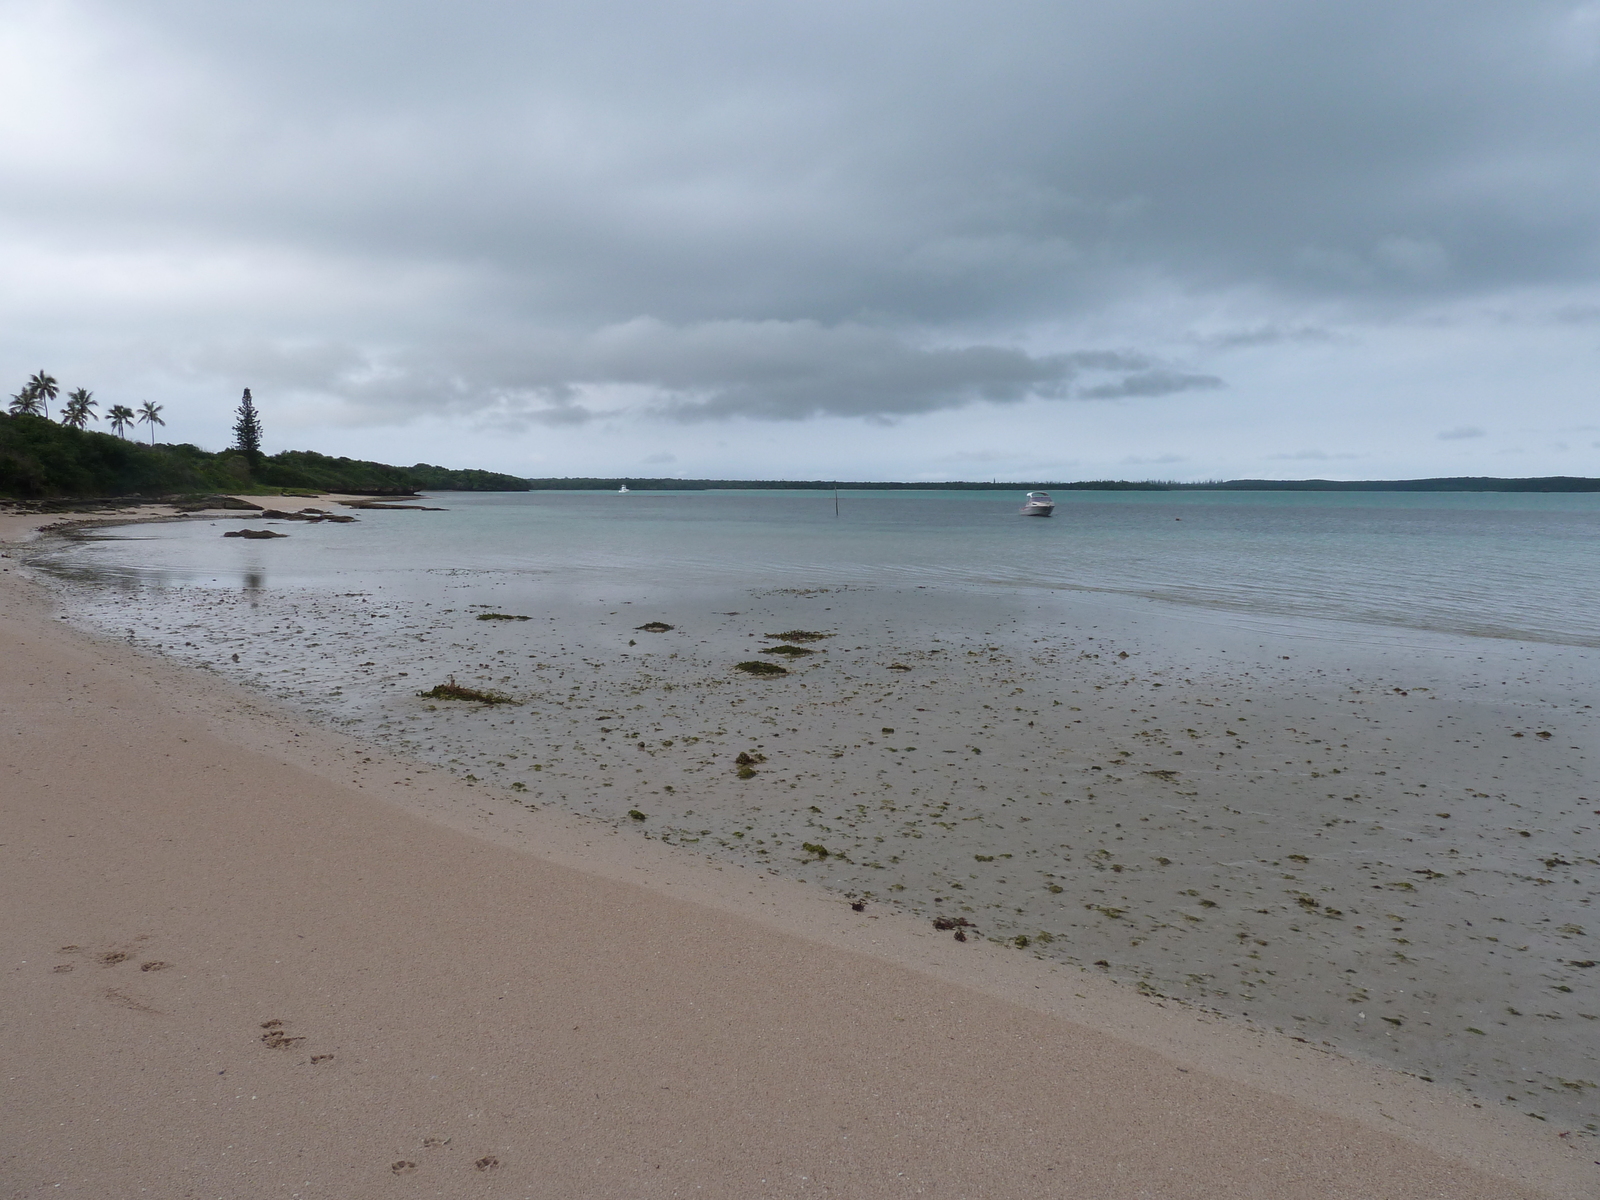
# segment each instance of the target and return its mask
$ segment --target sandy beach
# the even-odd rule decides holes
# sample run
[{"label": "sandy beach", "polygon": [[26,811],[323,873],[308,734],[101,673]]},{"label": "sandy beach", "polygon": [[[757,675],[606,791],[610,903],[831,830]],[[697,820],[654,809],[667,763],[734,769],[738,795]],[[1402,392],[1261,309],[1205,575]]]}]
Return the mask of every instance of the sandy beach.
[{"label": "sandy beach", "polygon": [[[1113,680],[1128,642],[1083,666],[1087,700],[975,720],[976,697],[928,683],[933,647],[837,638],[787,680],[862,701],[851,712],[816,705],[760,743],[712,707],[799,712],[796,701],[688,687],[576,746],[569,724],[614,710],[495,667],[484,677],[519,690],[518,733],[568,748],[527,771],[427,759],[468,712],[412,705],[403,735],[379,738],[369,690],[314,704],[263,677],[237,679],[74,629],[8,558],[0,566],[0,662],[4,662],[4,1079],[0,1177],[5,1196],[744,1196],[1589,1197],[1600,1183],[1593,1141],[1374,1064],[1167,998],[1160,978],[1142,993],[1092,965],[1109,951],[1062,917],[1055,936],[1083,942],[1066,958],[934,930],[929,915],[967,911],[985,934],[1014,936],[1002,906],[1040,932],[1041,915],[995,891],[964,911],[950,888],[903,906],[880,902],[892,885],[865,851],[888,830],[811,810],[811,796],[873,789],[873,819],[904,829],[930,780],[878,779],[883,737],[896,755],[944,751],[951,732],[966,732],[960,789],[998,785],[982,764],[1021,753],[1021,729],[1060,708],[1089,723],[1071,768],[1049,764],[1079,810],[1182,789],[1203,730],[1153,721],[1163,753],[1137,732],[1131,689],[1164,706],[1215,697],[1223,675],[1172,663]],[[1242,757],[1309,753],[1318,780],[1364,769],[1346,824],[1400,820],[1376,757],[1412,711],[1433,685],[1399,680],[1334,742],[1305,733],[1308,676],[1254,676],[1251,687],[1287,697],[1221,746]],[[651,648],[662,662],[614,657],[584,680],[613,701],[625,682],[697,671],[745,628],[704,629],[708,650]],[[723,757],[758,748],[757,772],[808,794],[762,824]],[[597,743],[615,729],[654,787],[628,787],[628,805],[649,808],[650,839],[602,789],[622,747]],[[768,854],[799,840],[833,840],[811,869],[773,874],[752,845],[758,828]],[[1150,867],[1106,860],[1110,907],[1143,905]],[[1312,848],[1282,846],[1289,889],[1326,908]],[[572,637],[516,651],[551,676],[593,649]],[[1579,774],[1578,760],[1513,762],[1496,743],[1492,760],[1520,778]],[[1261,912],[1268,942],[1293,944],[1294,895]],[[819,614],[827,598],[774,596],[758,619]],[[1027,668],[996,650],[992,686],[1037,687]],[[1470,740],[1456,731],[1428,765],[1430,787]],[[1442,901],[1405,921],[1445,929],[1461,911]],[[5,517],[0,542],[21,543],[40,518]],[[958,854],[1010,854],[992,827]],[[1205,806],[1210,795],[1167,799],[1166,820]],[[1030,897],[1049,896],[1048,864],[1030,864]],[[654,765],[689,736],[707,755]],[[395,695],[424,681],[384,660]],[[903,693],[902,718],[857,727]],[[517,631],[473,623],[472,635],[508,639]],[[1550,714],[1527,712],[1530,746]],[[799,731],[854,721],[825,739]],[[694,789],[694,812],[668,798]]]}]

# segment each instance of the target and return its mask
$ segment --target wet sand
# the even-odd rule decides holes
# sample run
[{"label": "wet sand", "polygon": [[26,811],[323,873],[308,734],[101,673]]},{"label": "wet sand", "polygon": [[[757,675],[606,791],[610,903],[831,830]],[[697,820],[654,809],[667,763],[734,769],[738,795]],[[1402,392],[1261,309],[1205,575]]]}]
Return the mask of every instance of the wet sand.
[{"label": "wet sand", "polygon": [[[625,833],[821,884],[844,895],[960,923],[963,938],[984,938],[1348,1053],[1360,1054],[1586,1136],[1600,1128],[1600,983],[1592,908],[1600,849],[1600,792],[1593,789],[1595,650],[1300,620],[1258,620],[1124,597],[1026,591],[973,596],[924,588],[666,589],[642,582],[627,595],[587,596],[507,572],[440,571],[419,584],[356,574],[353,593],[334,588],[73,588],[68,608],[83,625],[268,690],[298,710],[492,791],[505,809],[554,807],[604,820]],[[490,708],[417,696],[450,679],[518,702]],[[361,525],[291,530],[334,547],[363,536]],[[754,679],[736,669],[740,661],[780,663],[788,675]],[[827,635],[789,645],[771,635],[794,629]],[[363,521],[416,522],[417,516],[372,512]],[[238,519],[205,524],[201,547]]]},{"label": "wet sand", "polygon": [[[584,681],[535,696],[512,671],[476,670],[527,701],[516,709],[427,707],[408,678],[383,680],[409,723],[396,748],[428,752],[457,723],[513,725],[527,750],[532,721],[546,723],[537,762],[431,768],[374,747],[367,692],[325,708],[364,740],[308,725],[220,679],[75,635],[8,571],[1,575],[7,686],[7,868],[6,1073],[29,1102],[7,1105],[4,1180],[11,1193],[380,1195],[412,1185],[440,1194],[1044,1194],[1239,1196],[1589,1194],[1594,1158],[1555,1127],[1457,1101],[1438,1088],[1120,986],[1072,964],[985,940],[1009,934],[997,889],[1036,838],[1010,845],[1031,800],[1082,813],[1117,785],[1097,778],[1070,796],[1010,795],[1010,811],[986,808],[937,854],[1009,873],[966,915],[978,933],[963,945],[932,929],[927,913],[962,914],[963,890],[945,885],[901,911],[878,898],[946,860],[907,862],[928,834],[868,859],[887,827],[809,808],[851,779],[877,821],[955,824],[951,797],[1016,781],[1020,769],[920,766],[909,756],[956,748],[960,763],[1022,755],[1052,696],[996,719],[910,656],[933,648],[904,644],[891,685],[864,675],[895,664],[842,659],[843,627],[794,675],[770,681],[727,677],[724,648],[758,630],[728,626],[703,689],[673,685],[674,714],[649,707],[642,663],[602,661],[590,647],[515,649]],[[1091,738],[1080,771],[1177,788],[1143,738],[1112,759]],[[534,622],[475,622],[444,649],[476,662],[507,656]],[[830,856],[772,875],[760,856],[820,837]],[[836,607],[823,595],[770,597],[760,618]],[[921,735],[935,709],[970,735],[957,747]],[[987,663],[1026,698],[1040,668]],[[822,693],[792,726],[774,724],[801,706],[770,688]],[[1118,848],[1090,887],[1136,875]],[[806,876],[866,898],[863,913],[802,881]],[[1068,873],[1030,862],[1027,890],[1058,898],[1043,879]],[[827,719],[843,737],[799,742],[800,723]],[[744,780],[730,766],[740,748],[766,756]],[[583,749],[548,726],[584,716]],[[561,803],[603,809],[615,827],[561,811]],[[1103,700],[1096,720],[1127,742]],[[617,681],[641,687],[623,713]],[[1106,673],[1100,691],[1139,687]]]}]

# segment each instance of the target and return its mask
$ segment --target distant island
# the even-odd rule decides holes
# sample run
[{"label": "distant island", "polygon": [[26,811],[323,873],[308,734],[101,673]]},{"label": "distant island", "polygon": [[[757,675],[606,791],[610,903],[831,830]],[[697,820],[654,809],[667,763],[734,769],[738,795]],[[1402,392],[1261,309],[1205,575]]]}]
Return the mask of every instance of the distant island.
[{"label": "distant island", "polygon": [[553,478],[521,480],[518,490],[616,490],[624,485],[633,490],[676,491],[741,490],[927,490],[1180,491],[1213,490],[1297,491],[1501,492],[1600,492],[1600,478],[1555,476],[1534,478],[1455,477],[1402,480],[1364,480],[1360,481],[1243,479],[1197,482],[1099,480],[1087,481],[965,481],[921,482],[799,481],[655,479],[634,477],[602,478]]},{"label": "distant island", "polygon": [[211,453],[190,444],[144,444],[116,436],[57,423],[30,413],[0,413],[0,497],[19,500],[210,493],[280,493],[284,490],[389,495],[424,491],[615,491],[620,488],[660,491],[767,490],[914,490],[1191,491],[1202,490],[1462,492],[1600,492],[1600,479],[1563,476],[1532,478],[1454,477],[1405,480],[1280,480],[1243,479],[1196,482],[1100,480],[1080,481],[949,481],[939,482],[565,477],[532,479],[475,469],[452,469],[425,463],[399,466],[303,451],[251,455],[239,447]]}]

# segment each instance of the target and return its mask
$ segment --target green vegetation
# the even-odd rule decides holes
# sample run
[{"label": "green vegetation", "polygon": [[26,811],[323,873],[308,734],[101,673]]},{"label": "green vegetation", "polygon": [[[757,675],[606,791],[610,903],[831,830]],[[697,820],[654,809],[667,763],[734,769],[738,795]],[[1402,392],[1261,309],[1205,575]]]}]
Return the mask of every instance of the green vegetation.
[{"label": "green vegetation", "polygon": [[146,400],[141,405],[138,411],[137,420],[150,426],[151,446],[155,446],[155,425],[165,426],[165,422],[159,415],[162,410],[163,406]]},{"label": "green vegetation", "polygon": [[80,430],[84,429],[88,422],[94,418],[95,403],[93,399],[93,393],[83,388],[79,388],[68,394],[68,401],[61,420],[61,424]]},{"label": "green vegetation", "polygon": [[736,669],[755,676],[780,676],[788,674],[787,669],[771,663],[756,661],[747,661],[736,664]]},{"label": "green vegetation", "polygon": [[[262,457],[254,470],[238,448],[212,454],[189,444],[141,445],[119,437],[76,427],[92,417],[92,393],[71,393],[63,419],[72,424],[59,424],[31,411],[0,413],[0,496],[21,499],[198,493],[278,494],[286,490],[391,495],[427,490],[527,491],[525,480],[480,470],[454,470],[422,463],[406,467],[327,456],[307,451],[290,451]],[[125,430],[138,418],[133,410],[117,404],[112,410]],[[162,423],[157,415],[150,426]]]},{"label": "green vegetation", "polygon": [[814,631],[796,630],[792,630],[781,633],[764,635],[765,637],[786,642],[809,642],[822,640],[833,636],[832,634]]},{"label": "green vegetation", "polygon": [[41,369],[27,380],[19,392],[11,396],[9,408],[13,414],[26,415],[38,415],[49,419],[49,401],[55,399],[59,393],[58,381]]},{"label": "green vegetation", "polygon": [[231,456],[206,455],[193,446],[143,447],[109,435],[55,424],[37,415],[0,415],[0,495],[24,498],[253,490],[242,462]]},{"label": "green vegetation", "polygon": [[254,407],[250,389],[245,387],[240,405],[236,411],[234,430],[237,449],[243,456],[252,470],[259,468],[261,457],[261,446],[262,430],[259,416]]},{"label": "green vegetation", "polygon": [[418,692],[419,697],[434,699],[469,701],[491,705],[516,703],[511,697],[496,692],[479,690],[457,684],[452,674],[447,683],[437,685],[430,690]]},{"label": "green vegetation", "polygon": [[513,476],[473,469],[457,470],[421,463],[404,467],[340,457],[336,458],[309,451],[286,451],[263,458],[258,474],[262,483],[280,487],[313,488],[323,491],[341,491],[381,495],[407,494],[422,490],[493,491],[527,491],[525,481]]},{"label": "green vegetation", "polygon": [[134,424],[136,415],[132,409],[125,405],[115,403],[108,412],[107,418],[119,438],[126,439],[126,430]]}]

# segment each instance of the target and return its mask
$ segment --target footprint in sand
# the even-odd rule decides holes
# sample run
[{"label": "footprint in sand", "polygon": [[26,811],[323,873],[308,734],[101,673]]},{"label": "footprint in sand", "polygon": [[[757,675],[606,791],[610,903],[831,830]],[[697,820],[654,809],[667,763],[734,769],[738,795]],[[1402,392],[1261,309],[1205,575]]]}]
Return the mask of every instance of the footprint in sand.
[{"label": "footprint in sand", "polygon": [[167,1015],[161,1011],[150,1006],[135,997],[128,995],[117,988],[111,987],[104,990],[103,995],[105,999],[123,1008],[151,1015]]},{"label": "footprint in sand", "polygon": [[[87,952],[78,943],[60,946],[57,953],[63,955],[86,955],[91,961],[105,968],[113,968],[134,960],[136,956],[132,949],[110,948],[96,952]],[[165,1015],[160,1011],[138,998],[127,994],[117,987],[103,989],[101,997],[120,1007],[153,1015]],[[174,965],[168,961],[151,959],[141,963],[140,970],[145,973],[164,970]],[[66,962],[51,967],[52,973],[65,974],[75,971],[76,963]],[[142,934],[134,939],[134,943],[151,940],[152,935]]]},{"label": "footprint in sand", "polygon": [[495,1156],[490,1155],[477,1160],[474,1165],[476,1170],[481,1172],[498,1169],[501,1165],[499,1159]]},{"label": "footprint in sand", "polygon": [[390,1168],[393,1173],[397,1175],[402,1175],[414,1173],[417,1169],[417,1163],[407,1160],[401,1160],[393,1163]]},{"label": "footprint in sand", "polygon": [[299,1042],[306,1040],[304,1036],[293,1036],[287,1033],[284,1020],[272,1019],[260,1024],[260,1028],[264,1031],[259,1040],[270,1049],[290,1048]]}]

